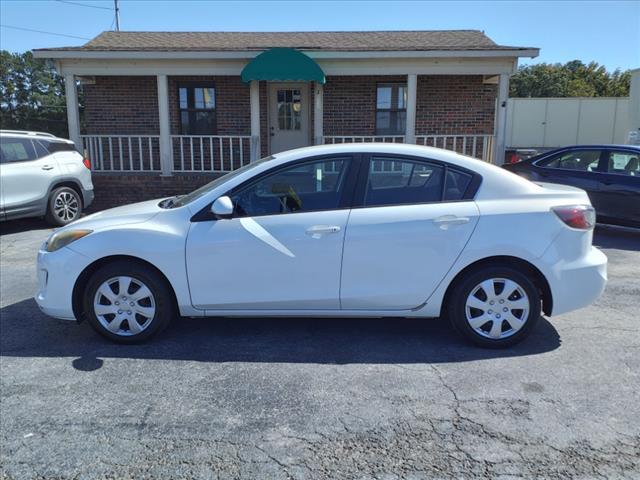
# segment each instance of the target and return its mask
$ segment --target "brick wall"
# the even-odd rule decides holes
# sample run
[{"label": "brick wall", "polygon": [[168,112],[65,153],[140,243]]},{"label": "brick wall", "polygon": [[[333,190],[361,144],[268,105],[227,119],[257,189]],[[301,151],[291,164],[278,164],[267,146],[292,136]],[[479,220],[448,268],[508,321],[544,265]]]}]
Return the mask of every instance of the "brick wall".
[{"label": "brick wall", "polygon": [[157,95],[157,80],[155,76],[96,76],[94,85],[84,85],[84,133],[91,134],[159,134],[159,121]]},{"label": "brick wall", "polygon": [[94,189],[95,200],[89,208],[90,213],[117,206],[153,199],[188,193],[220,176],[220,174],[177,174],[170,177],[162,177],[156,174],[146,173],[94,173],[92,178]]},{"label": "brick wall", "polygon": [[495,102],[497,95],[497,85],[486,85],[482,83],[482,76],[441,75],[435,76],[418,75],[417,92],[416,134],[493,134]]}]

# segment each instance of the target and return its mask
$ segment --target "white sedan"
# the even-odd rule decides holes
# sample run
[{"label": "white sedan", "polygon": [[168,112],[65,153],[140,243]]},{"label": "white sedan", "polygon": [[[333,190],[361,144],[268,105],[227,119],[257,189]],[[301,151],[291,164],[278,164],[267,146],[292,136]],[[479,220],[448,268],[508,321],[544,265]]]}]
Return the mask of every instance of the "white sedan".
[{"label": "white sedan", "polygon": [[571,187],[535,184],[490,164],[439,149],[418,146],[387,144],[353,144],[312,147],[285,152],[253,163],[217,179],[187,195],[135,204],[93,214],[54,232],[39,251],[37,303],[46,314],[63,319],[87,320],[97,332],[116,342],[131,343],[150,338],[180,316],[438,317],[446,314],[458,332],[476,344],[490,347],[509,346],[527,336],[542,314],[557,315],[589,305],[602,293],[606,282],[606,256],[591,245],[595,214],[585,192]]}]

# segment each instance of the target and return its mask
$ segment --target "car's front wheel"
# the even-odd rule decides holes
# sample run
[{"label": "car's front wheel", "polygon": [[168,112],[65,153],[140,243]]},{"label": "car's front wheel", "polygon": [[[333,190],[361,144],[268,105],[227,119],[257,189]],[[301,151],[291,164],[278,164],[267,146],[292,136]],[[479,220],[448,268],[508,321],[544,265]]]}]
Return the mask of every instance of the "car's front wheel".
[{"label": "car's front wheel", "polygon": [[470,272],[460,279],[454,286],[449,297],[447,309],[451,323],[462,336],[480,346],[498,348],[511,346],[526,337],[537,322],[541,313],[541,299],[539,291],[528,275],[511,266],[482,267]]},{"label": "car's front wheel", "polygon": [[118,261],[99,268],[89,279],[84,297],[84,311],[91,326],[100,334],[113,341],[120,343],[136,343],[146,340],[166,327],[174,316],[176,311],[173,294],[171,288],[159,273],[147,265],[129,262]]}]

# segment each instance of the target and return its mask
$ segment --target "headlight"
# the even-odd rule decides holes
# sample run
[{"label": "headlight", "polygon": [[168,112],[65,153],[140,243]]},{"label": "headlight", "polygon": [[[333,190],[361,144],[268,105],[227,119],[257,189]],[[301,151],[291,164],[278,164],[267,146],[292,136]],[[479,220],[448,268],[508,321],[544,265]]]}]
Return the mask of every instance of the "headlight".
[{"label": "headlight", "polygon": [[53,234],[47,242],[46,247],[47,252],[53,252],[60,249],[85,236],[93,232],[90,230],[66,230],[61,232]]}]

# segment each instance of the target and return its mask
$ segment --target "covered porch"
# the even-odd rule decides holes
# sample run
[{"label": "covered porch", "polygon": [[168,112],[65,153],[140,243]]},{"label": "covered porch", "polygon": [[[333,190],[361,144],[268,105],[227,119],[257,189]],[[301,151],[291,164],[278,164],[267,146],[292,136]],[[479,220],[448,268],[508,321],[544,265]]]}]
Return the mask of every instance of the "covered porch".
[{"label": "covered porch", "polygon": [[[171,69],[165,73],[148,75],[148,69],[132,67],[106,70],[100,67],[83,65],[65,68],[70,136],[88,155],[96,172],[154,172],[166,176],[183,173],[226,173],[272,153],[309,145],[369,142],[400,142],[444,148],[489,162],[500,163],[503,153],[509,69],[504,63],[484,61],[481,65],[460,67],[459,62],[440,62],[427,68],[408,65],[389,67],[389,60],[373,65],[346,66],[342,61],[336,65],[326,61],[322,66],[308,55],[293,49],[278,48],[265,51],[246,63],[240,71],[209,67],[206,76],[201,69]],[[81,128],[77,99],[78,79],[85,90],[85,117]],[[397,73],[400,67],[408,73]]]}]

